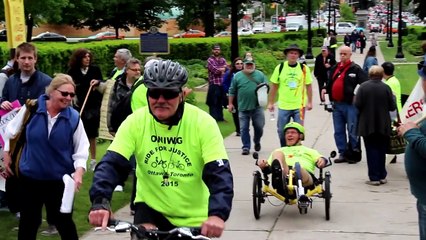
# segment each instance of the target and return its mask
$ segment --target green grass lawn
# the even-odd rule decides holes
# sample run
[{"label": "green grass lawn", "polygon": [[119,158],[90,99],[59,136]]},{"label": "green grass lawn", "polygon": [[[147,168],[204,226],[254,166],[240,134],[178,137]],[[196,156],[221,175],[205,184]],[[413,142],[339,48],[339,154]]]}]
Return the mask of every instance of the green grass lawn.
[{"label": "green grass lawn", "polygon": [[[91,205],[88,193],[93,177],[93,172],[87,172],[84,176],[84,181],[81,190],[76,194],[75,198],[73,218],[76,224],[79,235],[81,236],[92,228],[87,221],[88,212]],[[17,239],[17,231],[12,231],[13,228],[18,226],[18,222],[14,215],[6,211],[4,212],[0,212],[0,239],[5,240],[13,240]],[[124,187],[124,192],[114,192],[112,203],[112,207],[114,211],[118,210],[129,203],[132,183],[132,179],[130,176]],[[235,132],[235,127],[232,120],[232,116],[228,111],[224,111],[224,116],[227,122],[221,122],[218,124],[222,134],[225,137]],[[205,103],[206,96],[206,92],[195,92],[196,105],[208,113],[208,108]],[[105,141],[98,144],[97,151],[97,156],[98,160],[101,159],[110,143],[109,141]],[[37,240],[59,240],[60,236],[51,236],[47,237],[39,235]],[[40,231],[44,230],[47,225],[45,221],[43,221]],[[30,202],[31,200],[31,196],[26,196]]]},{"label": "green grass lawn", "polygon": [[[392,48],[387,47],[388,42],[387,41],[383,41],[379,42],[380,48],[384,57],[386,61],[390,61],[394,62],[395,60],[395,56],[397,52],[397,41],[396,43],[394,39],[394,47]],[[404,51],[404,48],[403,50],[404,56],[407,62],[415,62],[417,63],[421,57],[411,55],[408,51]]]}]

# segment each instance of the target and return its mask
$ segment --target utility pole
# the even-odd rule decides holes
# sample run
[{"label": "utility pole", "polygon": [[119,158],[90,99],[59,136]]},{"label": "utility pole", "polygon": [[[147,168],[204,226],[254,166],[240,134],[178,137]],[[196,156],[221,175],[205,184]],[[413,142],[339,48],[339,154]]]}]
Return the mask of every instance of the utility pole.
[{"label": "utility pole", "polygon": [[231,61],[232,61],[239,56],[238,36],[238,5],[237,1],[233,0],[232,2],[231,0]]}]

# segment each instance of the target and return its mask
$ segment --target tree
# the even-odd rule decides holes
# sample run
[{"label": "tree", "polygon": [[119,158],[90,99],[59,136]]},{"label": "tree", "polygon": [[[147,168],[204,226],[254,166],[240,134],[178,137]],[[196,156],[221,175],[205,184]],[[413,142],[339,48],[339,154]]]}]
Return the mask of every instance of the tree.
[{"label": "tree", "polygon": [[414,3],[418,3],[417,8],[415,8],[414,13],[417,14],[420,19],[422,19],[426,17],[426,1],[422,0],[414,0]]},{"label": "tree", "polygon": [[[187,30],[190,25],[204,25],[204,30],[207,36],[213,36],[215,31],[215,25],[214,27],[215,17],[215,12],[220,11],[223,15],[224,9],[228,9],[228,15],[230,12],[231,0],[202,0],[197,1],[189,0],[177,0],[173,2],[175,6],[182,10],[183,14],[178,17],[178,24],[180,29]],[[241,7],[243,3],[248,3],[250,0],[232,0],[233,1],[237,1],[240,7]]]},{"label": "tree", "polygon": [[341,4],[340,7],[341,21],[355,21],[355,16],[352,10],[352,6],[351,8],[347,3],[343,3],[345,4]]},{"label": "tree", "polygon": [[77,0],[83,3],[87,4],[87,8],[83,9],[69,5],[64,13],[64,23],[68,23],[78,28],[87,27],[93,31],[99,30],[105,27],[114,27],[117,38],[119,29],[122,29],[126,31],[130,31],[130,26],[135,27],[140,30],[147,30],[153,26],[160,26],[163,22],[159,16],[162,13],[169,12],[171,7],[169,1],[134,0],[133,0]]},{"label": "tree", "polygon": [[[44,1],[36,0],[24,0],[24,6],[25,16],[31,14],[34,20],[34,23],[40,23],[60,21],[62,18],[62,14],[63,10],[66,6],[70,4],[70,0],[42,0]],[[0,11],[0,19],[5,19],[4,6],[4,2],[0,0],[0,9],[3,9],[3,11]]]}]

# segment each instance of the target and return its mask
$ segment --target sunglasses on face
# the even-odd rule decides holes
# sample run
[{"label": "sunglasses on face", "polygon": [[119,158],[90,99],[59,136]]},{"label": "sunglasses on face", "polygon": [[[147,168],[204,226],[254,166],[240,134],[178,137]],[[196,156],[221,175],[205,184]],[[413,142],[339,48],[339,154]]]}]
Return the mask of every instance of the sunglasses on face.
[{"label": "sunglasses on face", "polygon": [[164,99],[168,100],[173,99],[179,96],[180,90],[172,90],[154,89],[149,89],[147,93],[148,93],[148,96],[154,99],[159,99],[161,95]]},{"label": "sunglasses on face", "polygon": [[71,96],[69,97],[73,98],[75,95],[75,93],[71,92],[61,91],[57,89],[55,89],[59,92],[60,92],[63,97]]}]

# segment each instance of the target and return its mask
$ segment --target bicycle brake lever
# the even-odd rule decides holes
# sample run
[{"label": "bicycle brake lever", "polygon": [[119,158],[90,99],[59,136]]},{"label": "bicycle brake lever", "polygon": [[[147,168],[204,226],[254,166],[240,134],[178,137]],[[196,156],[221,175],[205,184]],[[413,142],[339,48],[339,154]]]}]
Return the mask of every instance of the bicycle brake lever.
[{"label": "bicycle brake lever", "polygon": [[[115,232],[115,228],[113,227],[106,227],[106,230],[113,232]],[[102,227],[96,227],[95,226],[94,231],[103,231]]]}]

